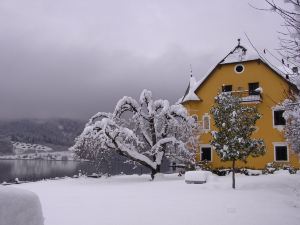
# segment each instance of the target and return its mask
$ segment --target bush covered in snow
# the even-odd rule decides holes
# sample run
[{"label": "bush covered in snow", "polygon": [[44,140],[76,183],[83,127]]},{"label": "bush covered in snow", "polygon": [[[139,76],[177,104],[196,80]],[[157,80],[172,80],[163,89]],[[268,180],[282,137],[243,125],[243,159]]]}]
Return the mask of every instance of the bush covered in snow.
[{"label": "bush covered in snow", "polygon": [[286,170],[291,174],[295,174],[297,173],[297,169],[296,169],[289,165],[284,164],[286,163],[274,162],[270,162],[272,163],[267,163],[265,167],[262,172],[264,174],[273,174],[277,171],[282,170]]},{"label": "bush covered in snow", "polygon": [[32,192],[25,190],[4,186],[0,187],[0,225],[44,225],[44,220],[41,206],[40,201],[37,195]]}]

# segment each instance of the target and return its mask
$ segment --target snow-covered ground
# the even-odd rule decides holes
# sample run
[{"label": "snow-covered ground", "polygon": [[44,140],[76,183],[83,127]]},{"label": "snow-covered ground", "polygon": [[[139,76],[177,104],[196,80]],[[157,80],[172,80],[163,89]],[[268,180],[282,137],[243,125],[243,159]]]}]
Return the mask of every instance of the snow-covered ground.
[{"label": "snow-covered ground", "polygon": [[295,225],[300,224],[300,174],[290,175],[283,170],[280,174],[255,176],[237,175],[237,190],[231,189],[231,176],[222,177],[210,176],[206,184],[186,184],[183,177],[179,177],[175,174],[159,177],[154,181],[149,181],[149,175],[138,176],[134,175],[95,179],[82,177],[78,179],[68,179],[37,182],[17,185],[17,187],[29,190],[37,194],[41,201],[46,225],[134,225],[227,225],[256,225],[260,224],[269,225]]}]

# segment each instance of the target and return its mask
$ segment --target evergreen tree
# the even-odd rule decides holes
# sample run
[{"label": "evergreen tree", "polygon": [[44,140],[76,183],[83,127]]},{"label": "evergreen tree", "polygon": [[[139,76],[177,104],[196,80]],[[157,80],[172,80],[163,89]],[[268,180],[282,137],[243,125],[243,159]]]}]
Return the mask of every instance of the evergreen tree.
[{"label": "evergreen tree", "polygon": [[236,161],[241,160],[245,162],[249,156],[256,157],[263,155],[265,152],[265,146],[262,139],[255,139],[251,138],[252,133],[256,130],[255,126],[256,122],[261,116],[257,111],[256,107],[252,107],[241,104],[241,98],[234,96],[230,93],[222,93],[217,96],[215,104],[211,110],[217,131],[213,131],[211,144],[215,147],[216,152],[222,161],[232,161],[232,188],[235,188],[235,165]]}]

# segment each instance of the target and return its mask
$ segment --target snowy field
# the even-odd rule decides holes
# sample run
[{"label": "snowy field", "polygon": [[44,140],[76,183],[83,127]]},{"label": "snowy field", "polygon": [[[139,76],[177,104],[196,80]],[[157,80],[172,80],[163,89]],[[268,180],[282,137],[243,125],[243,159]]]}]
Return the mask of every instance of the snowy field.
[{"label": "snowy field", "polygon": [[46,225],[178,225],[236,225],[295,225],[300,224],[300,174],[290,175],[283,172],[273,175],[249,176],[237,175],[237,190],[231,189],[231,176],[222,177],[210,176],[207,184],[185,184],[183,177],[179,177],[175,174],[163,176],[154,181],[149,181],[149,176],[126,175],[100,179],[86,178],[56,180],[22,184],[15,187],[29,190],[37,194],[41,201]]}]

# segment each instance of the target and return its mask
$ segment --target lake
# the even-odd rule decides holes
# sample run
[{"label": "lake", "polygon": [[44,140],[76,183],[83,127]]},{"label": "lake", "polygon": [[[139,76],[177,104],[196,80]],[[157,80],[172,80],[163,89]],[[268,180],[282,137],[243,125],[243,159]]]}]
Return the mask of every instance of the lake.
[{"label": "lake", "polygon": [[[0,183],[5,182],[13,182],[17,178],[21,181],[34,181],[44,179],[69,176],[71,177],[79,174],[79,171],[84,174],[91,174],[95,172],[107,173],[108,172],[113,175],[122,173],[127,174],[140,174],[149,173],[148,169],[138,165],[135,169],[132,165],[125,164],[122,162],[118,161],[108,167],[105,165],[98,167],[92,162],[84,161],[64,161],[42,160],[22,160],[18,159],[8,160],[0,159]],[[169,170],[166,167],[163,171]]]},{"label": "lake", "polygon": [[10,182],[17,178],[20,180],[30,180],[28,181],[40,180],[46,178],[51,178],[69,176],[77,175],[79,170],[83,170],[89,172],[93,172],[93,164],[88,162],[66,161],[60,161],[38,160],[0,160],[0,182],[7,181],[5,182]]}]

